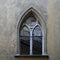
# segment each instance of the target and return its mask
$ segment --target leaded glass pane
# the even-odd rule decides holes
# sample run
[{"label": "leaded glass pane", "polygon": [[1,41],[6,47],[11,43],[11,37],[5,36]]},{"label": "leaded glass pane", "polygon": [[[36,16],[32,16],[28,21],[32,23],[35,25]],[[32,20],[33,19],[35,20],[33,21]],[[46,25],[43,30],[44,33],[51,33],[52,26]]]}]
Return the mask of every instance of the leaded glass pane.
[{"label": "leaded glass pane", "polygon": [[36,21],[34,17],[32,17],[32,16],[28,18],[25,23],[30,26],[32,26],[36,25]]},{"label": "leaded glass pane", "polygon": [[25,55],[29,54],[30,50],[30,42],[29,31],[27,27],[23,27],[21,31],[20,38],[20,50],[21,54]]},{"label": "leaded glass pane", "polygon": [[[33,55],[37,54],[38,55],[42,54],[42,33],[41,28],[37,20],[32,16],[31,16],[25,20],[22,24],[20,32],[20,53],[24,55],[29,55],[29,54]],[[31,54],[31,52],[32,52],[32,53]]]},{"label": "leaded glass pane", "polygon": [[39,26],[38,26],[34,29],[33,34],[33,54],[40,54],[38,55],[42,54],[42,34],[41,30]]}]

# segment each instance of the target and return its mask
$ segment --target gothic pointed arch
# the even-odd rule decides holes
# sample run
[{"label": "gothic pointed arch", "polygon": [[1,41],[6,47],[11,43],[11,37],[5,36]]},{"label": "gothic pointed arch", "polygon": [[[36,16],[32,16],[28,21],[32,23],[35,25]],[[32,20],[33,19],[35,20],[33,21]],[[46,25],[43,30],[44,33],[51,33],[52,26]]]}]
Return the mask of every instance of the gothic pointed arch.
[{"label": "gothic pointed arch", "polygon": [[[42,16],[40,15],[40,13],[35,9],[33,7],[30,7],[21,17],[18,24],[18,29],[17,30],[18,31],[18,43],[17,43],[18,45],[17,45],[17,54],[21,54],[21,51],[22,53],[29,54],[29,55],[33,55],[33,53],[39,54],[39,52],[40,52],[41,55],[43,55],[47,53],[47,46],[46,46],[46,33],[47,33],[47,28],[46,28],[46,24]],[[25,47],[29,49],[29,51],[27,49],[24,52],[23,50],[20,50],[25,48],[21,48],[21,46],[20,45],[22,44],[20,43],[20,38],[22,38],[20,37],[21,31],[23,30],[24,33],[26,34],[26,33],[28,34],[28,30],[30,35],[29,35],[30,37],[29,38],[30,40],[29,40],[30,42],[29,42],[30,44],[28,45],[28,43],[27,44],[28,46],[24,46]],[[34,33],[36,36],[40,36],[41,35],[42,36],[41,38],[42,38],[42,40],[40,38],[41,42],[40,42],[42,45],[40,47],[38,47],[38,45],[41,45],[37,43],[35,41],[34,44],[32,42],[33,41],[33,38],[31,38],[31,36],[33,36],[33,33],[32,30],[34,30]],[[36,46],[39,48],[38,50],[34,50],[34,52],[30,50],[33,50]],[[34,44],[35,44],[35,43],[38,44],[38,45],[35,46]],[[35,33],[37,30],[38,29],[38,32],[37,33]],[[34,27],[36,26],[35,30],[34,30]],[[39,49],[41,48],[41,51],[39,51]],[[39,40],[38,37],[37,40]],[[36,52],[36,51],[39,51],[39,52]],[[22,28],[23,25],[24,27]],[[22,33],[23,36],[24,34]],[[30,48],[27,47],[29,46]],[[39,32],[40,34],[38,34]],[[26,40],[24,40],[26,42]],[[32,45],[34,45],[34,47]],[[28,52],[26,52],[27,50]],[[26,38],[28,39],[27,37]],[[36,39],[36,37],[35,38]],[[39,27],[40,27],[40,28]],[[41,32],[41,33],[40,33]],[[27,42],[28,42],[28,41]],[[38,41],[37,41],[38,42]],[[22,47],[23,47],[23,46]],[[23,52],[22,51],[23,51]]]}]

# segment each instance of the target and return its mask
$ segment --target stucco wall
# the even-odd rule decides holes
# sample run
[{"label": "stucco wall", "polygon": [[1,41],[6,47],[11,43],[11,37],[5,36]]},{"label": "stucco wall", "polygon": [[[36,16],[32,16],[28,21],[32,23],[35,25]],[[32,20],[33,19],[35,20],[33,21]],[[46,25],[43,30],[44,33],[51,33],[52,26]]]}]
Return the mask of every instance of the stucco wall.
[{"label": "stucco wall", "polygon": [[[50,60],[59,60],[60,58],[60,54],[59,56],[60,52],[59,53],[60,49],[59,47],[60,43],[60,11],[59,13],[60,9],[60,6],[59,8],[60,2],[59,0],[52,0],[54,1],[50,0],[46,1],[48,0],[1,0],[3,1],[0,0],[0,60],[15,60],[14,55],[16,54],[17,48],[17,28],[19,20],[19,19],[28,8],[33,6],[35,8],[39,11],[44,18],[45,22],[46,22],[47,28],[48,29],[47,32],[47,49],[49,57]],[[47,12],[48,14],[48,20],[47,17]]]},{"label": "stucco wall", "polygon": [[60,46],[59,48],[60,44],[60,6],[59,8],[60,4],[60,0],[55,0],[51,1],[53,0],[48,0],[48,21],[47,19],[48,23],[48,38],[47,36],[48,44],[48,49],[49,53],[48,51],[50,59],[51,60],[60,60]]},{"label": "stucco wall", "polygon": [[[15,60],[15,58],[14,57],[17,51],[17,26],[18,26],[19,18],[20,18],[20,16],[22,16],[24,12],[28,9],[28,8],[33,6],[36,7],[38,10],[40,9],[41,10],[40,12],[42,13],[42,15],[44,15],[44,18],[46,20],[45,16],[46,16],[47,1],[46,0],[3,0],[2,1],[0,0],[0,60]],[[45,14],[45,15],[44,14]]]}]

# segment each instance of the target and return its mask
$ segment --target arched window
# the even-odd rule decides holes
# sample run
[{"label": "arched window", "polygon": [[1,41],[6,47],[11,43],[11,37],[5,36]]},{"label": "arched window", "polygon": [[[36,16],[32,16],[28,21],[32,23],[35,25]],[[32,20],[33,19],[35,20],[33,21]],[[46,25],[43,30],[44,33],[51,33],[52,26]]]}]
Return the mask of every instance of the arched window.
[{"label": "arched window", "polygon": [[35,10],[32,8],[26,12],[21,19],[19,23],[19,28],[18,26],[19,30],[18,29],[19,33],[18,31],[19,36],[18,39],[19,37],[18,46],[18,54],[23,55],[43,55],[47,53],[46,50],[46,26],[44,22],[41,17],[41,15],[39,18],[39,14],[36,12],[35,14]]},{"label": "arched window", "polygon": [[21,27],[20,34],[19,38],[20,36],[20,54],[25,55],[39,55],[37,54],[41,55],[42,53],[42,33],[40,25],[36,19],[37,18],[32,17],[34,16],[30,16],[22,23]]},{"label": "arched window", "polygon": [[30,47],[29,49],[30,45],[29,42],[30,44],[30,39],[29,38],[30,36],[28,28],[26,26],[22,27],[22,28],[20,32],[20,53],[22,54],[26,54],[24,55],[29,54],[29,53]]},{"label": "arched window", "polygon": [[37,25],[34,29],[32,33],[33,33],[32,39],[33,37],[32,41],[33,39],[33,54],[42,54],[42,32],[40,26]]}]

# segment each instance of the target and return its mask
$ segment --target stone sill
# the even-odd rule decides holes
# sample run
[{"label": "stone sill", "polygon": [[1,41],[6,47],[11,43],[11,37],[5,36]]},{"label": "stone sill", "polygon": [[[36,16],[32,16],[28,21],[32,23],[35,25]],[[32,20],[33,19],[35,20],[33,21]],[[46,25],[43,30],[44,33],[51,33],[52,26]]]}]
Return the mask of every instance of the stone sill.
[{"label": "stone sill", "polygon": [[47,55],[22,55],[16,54],[15,56],[16,58],[21,57],[42,57],[40,58],[44,57],[42,58],[48,58],[50,57],[46,54]]}]

